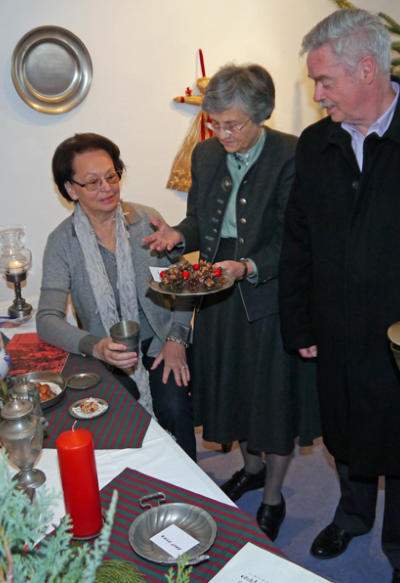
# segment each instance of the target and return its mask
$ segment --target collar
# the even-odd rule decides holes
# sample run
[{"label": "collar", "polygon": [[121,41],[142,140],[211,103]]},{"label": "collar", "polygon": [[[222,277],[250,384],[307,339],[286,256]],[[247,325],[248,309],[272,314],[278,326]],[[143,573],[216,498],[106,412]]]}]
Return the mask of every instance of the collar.
[{"label": "collar", "polygon": [[392,81],[391,84],[394,91],[395,95],[394,99],[389,107],[369,128],[366,135],[361,134],[357,128],[352,124],[346,123],[342,123],[341,126],[342,128],[353,136],[361,136],[363,140],[369,135],[373,133],[377,134],[381,138],[389,127],[393,118],[396,107],[398,100],[400,88],[399,84]]},{"label": "collar", "polygon": [[264,146],[266,138],[266,132],[263,125],[260,134],[255,145],[246,152],[242,152],[230,153],[227,154],[227,159],[239,165],[239,169],[245,167],[247,168],[252,165],[259,155]]}]

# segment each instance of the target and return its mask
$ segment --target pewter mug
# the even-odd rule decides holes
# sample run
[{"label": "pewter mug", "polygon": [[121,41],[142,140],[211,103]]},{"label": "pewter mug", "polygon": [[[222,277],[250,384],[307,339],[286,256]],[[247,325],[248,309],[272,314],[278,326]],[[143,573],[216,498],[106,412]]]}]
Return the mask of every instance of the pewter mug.
[{"label": "pewter mug", "polygon": [[113,325],[110,329],[110,336],[114,341],[125,345],[128,351],[138,353],[139,349],[139,344],[140,326],[137,322],[130,320],[123,320]]}]

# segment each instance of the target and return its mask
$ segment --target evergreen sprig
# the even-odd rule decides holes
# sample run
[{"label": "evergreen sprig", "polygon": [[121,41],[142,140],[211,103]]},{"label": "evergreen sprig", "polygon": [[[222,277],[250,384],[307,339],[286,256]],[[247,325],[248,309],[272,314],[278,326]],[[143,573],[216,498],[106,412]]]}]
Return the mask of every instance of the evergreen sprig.
[{"label": "evergreen sprig", "polygon": [[108,547],[117,500],[117,491],[114,491],[103,529],[93,545],[84,544],[78,547],[71,545],[71,522],[69,517],[64,517],[51,534],[46,534],[51,526],[54,514],[51,508],[58,496],[42,487],[37,491],[34,504],[25,492],[16,488],[16,483],[12,481],[6,457],[4,453],[0,458],[0,583],[82,583],[94,583],[97,569]]}]

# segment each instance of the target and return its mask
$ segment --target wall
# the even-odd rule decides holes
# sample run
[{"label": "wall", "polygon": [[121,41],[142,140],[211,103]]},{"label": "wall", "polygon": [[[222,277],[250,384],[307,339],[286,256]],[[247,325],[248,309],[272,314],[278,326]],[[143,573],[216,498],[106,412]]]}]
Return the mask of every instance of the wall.
[{"label": "wall", "polygon": [[[301,38],[314,24],[337,8],[333,0],[191,0],[36,0],[1,0],[0,5],[0,89],[1,167],[0,176],[1,208],[0,225],[25,225],[27,245],[33,252],[33,263],[24,292],[25,296],[37,295],[40,285],[41,259],[47,235],[70,211],[57,195],[51,178],[50,163],[54,149],[62,140],[76,132],[95,131],[106,135],[118,143],[128,170],[123,192],[124,199],[140,201],[158,208],[170,222],[176,222],[184,215],[186,194],[168,190],[165,186],[173,159],[198,111],[197,107],[173,103],[172,98],[183,93],[187,85],[192,86],[201,74],[197,54],[198,48],[203,48],[207,74],[211,75],[225,62],[257,62],[267,67],[275,80],[277,92],[277,106],[270,123],[273,127],[297,134],[308,124],[318,119],[320,112],[312,102],[312,84],[307,78],[304,62],[298,55]],[[63,26],[76,34],[86,45],[92,57],[94,68],[92,87],[85,101],[74,110],[60,115],[47,115],[34,111],[19,98],[12,84],[10,70],[12,52],[19,39],[32,28],[47,24]],[[399,0],[360,0],[356,5],[373,10],[381,10],[400,20]],[[0,300],[11,300],[12,293],[3,282],[0,286]]]}]

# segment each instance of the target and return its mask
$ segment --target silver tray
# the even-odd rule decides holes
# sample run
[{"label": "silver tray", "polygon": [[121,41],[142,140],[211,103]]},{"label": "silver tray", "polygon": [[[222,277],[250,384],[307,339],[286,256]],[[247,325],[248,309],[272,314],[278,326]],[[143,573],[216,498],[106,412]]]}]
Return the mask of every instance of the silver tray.
[{"label": "silver tray", "polygon": [[23,36],[15,47],[12,58],[12,78],[16,89],[21,98],[31,107],[38,111],[49,114],[58,114],[66,112],[75,107],[84,99],[89,90],[93,71],[91,59],[87,49],[80,39],[71,32],[58,26],[41,26],[30,31]]},{"label": "silver tray", "polygon": [[32,372],[14,376],[17,379],[22,379],[26,382],[30,381],[35,383],[38,382],[43,384],[46,383],[54,383],[60,387],[61,391],[59,394],[52,398],[41,402],[42,409],[46,409],[58,403],[64,396],[67,388],[65,384],[64,379],[60,374],[53,372]]},{"label": "silver tray", "polygon": [[224,284],[218,287],[217,289],[205,290],[197,292],[193,292],[190,290],[175,291],[171,291],[167,290],[161,286],[159,282],[154,281],[153,276],[148,280],[148,284],[151,289],[159,293],[168,295],[181,296],[192,297],[209,295],[221,292],[229,288],[233,285],[235,281],[234,277],[223,273]]},{"label": "silver tray", "polygon": [[[215,521],[207,511],[194,505],[185,503],[161,503],[161,505],[150,509],[135,518],[129,529],[128,535],[131,546],[138,555],[153,562],[170,565],[176,564],[178,560],[152,542],[150,538],[162,530],[173,524],[177,526],[199,541],[197,545],[185,553],[188,558],[188,564],[196,564],[209,558],[205,553],[212,545],[215,539],[217,528]],[[165,495],[159,491],[156,496],[165,501]],[[154,495],[142,497],[139,502],[143,508],[142,501],[147,498],[153,498]]]}]

